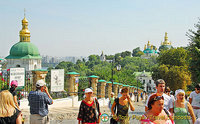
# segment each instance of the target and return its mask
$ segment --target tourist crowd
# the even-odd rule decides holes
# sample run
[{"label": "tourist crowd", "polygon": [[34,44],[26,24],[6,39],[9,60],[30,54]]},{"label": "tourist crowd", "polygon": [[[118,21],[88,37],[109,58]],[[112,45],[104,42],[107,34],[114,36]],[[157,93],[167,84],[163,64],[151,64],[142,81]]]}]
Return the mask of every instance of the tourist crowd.
[{"label": "tourist crowd", "polygon": [[[188,99],[186,97],[185,91],[181,89],[176,90],[174,95],[172,94],[170,88],[166,86],[165,80],[160,79],[155,81],[156,87],[156,93],[152,93],[147,97],[147,93],[140,93],[141,97],[141,100],[145,99],[145,113],[141,116],[140,121],[141,124],[200,124],[200,84],[196,85],[195,90],[190,95]],[[45,82],[42,80],[38,80],[36,84],[36,90],[30,92],[28,98],[30,109],[30,124],[49,124],[50,120],[48,116],[48,105],[53,104],[53,100],[49,92]],[[20,102],[17,100],[16,89],[18,86],[18,82],[13,80],[10,84],[10,90],[4,90],[0,92],[0,124],[23,124],[22,113],[20,107]],[[130,94],[128,89],[129,88],[125,87],[120,90],[120,94],[117,98],[113,97],[116,95],[113,92],[110,94],[108,106],[111,112],[110,119],[111,124],[130,124],[129,110],[134,111],[135,109],[132,97],[137,97],[139,93]],[[101,112],[100,105],[96,97],[94,96],[92,88],[85,88],[85,96],[80,105],[77,120],[78,118],[78,124],[99,124],[101,121]]]}]

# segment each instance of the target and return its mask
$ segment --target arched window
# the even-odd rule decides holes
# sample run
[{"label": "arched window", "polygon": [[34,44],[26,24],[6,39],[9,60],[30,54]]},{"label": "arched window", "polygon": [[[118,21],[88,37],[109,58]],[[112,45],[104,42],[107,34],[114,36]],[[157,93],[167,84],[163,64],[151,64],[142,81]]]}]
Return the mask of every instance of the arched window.
[{"label": "arched window", "polygon": [[34,70],[37,69],[37,65],[34,65]]},{"label": "arched window", "polygon": [[19,64],[15,66],[17,67],[22,67],[19,65]]}]

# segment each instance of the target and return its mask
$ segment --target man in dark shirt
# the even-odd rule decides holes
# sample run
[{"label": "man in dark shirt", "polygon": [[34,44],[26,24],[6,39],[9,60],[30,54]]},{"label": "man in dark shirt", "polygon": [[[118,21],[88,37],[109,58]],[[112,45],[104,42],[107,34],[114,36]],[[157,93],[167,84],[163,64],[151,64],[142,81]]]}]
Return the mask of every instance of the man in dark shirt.
[{"label": "man in dark shirt", "polygon": [[28,99],[30,107],[30,124],[49,124],[50,122],[49,123],[48,110],[48,105],[54,104],[53,103],[53,102],[52,98],[49,93],[48,90],[48,89],[45,85],[46,83],[42,80],[38,80],[36,83],[36,91],[31,91],[29,94]]}]

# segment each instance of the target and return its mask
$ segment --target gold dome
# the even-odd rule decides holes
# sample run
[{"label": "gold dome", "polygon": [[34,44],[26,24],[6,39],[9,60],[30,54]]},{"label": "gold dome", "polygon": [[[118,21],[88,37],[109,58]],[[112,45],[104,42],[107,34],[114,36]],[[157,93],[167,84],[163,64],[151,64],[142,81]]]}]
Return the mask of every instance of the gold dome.
[{"label": "gold dome", "polygon": [[171,42],[168,41],[168,37],[167,34],[169,33],[165,32],[165,34],[164,41],[162,45],[171,45]]},{"label": "gold dome", "polygon": [[150,42],[149,40],[147,46],[150,46]]},{"label": "gold dome", "polygon": [[28,29],[28,21],[24,16],[24,19],[22,21],[22,28],[20,32],[19,31],[20,37],[20,42],[30,42],[30,31]]},{"label": "gold dome", "polygon": [[145,51],[147,47],[145,43],[145,45],[144,49]]},{"label": "gold dome", "polygon": [[151,45],[151,50],[153,50],[153,45]]},{"label": "gold dome", "polygon": [[22,23],[28,23],[28,21],[24,16],[24,20],[23,18]]},{"label": "gold dome", "polygon": [[30,34],[30,31],[27,29],[22,29],[20,32],[20,34]]}]

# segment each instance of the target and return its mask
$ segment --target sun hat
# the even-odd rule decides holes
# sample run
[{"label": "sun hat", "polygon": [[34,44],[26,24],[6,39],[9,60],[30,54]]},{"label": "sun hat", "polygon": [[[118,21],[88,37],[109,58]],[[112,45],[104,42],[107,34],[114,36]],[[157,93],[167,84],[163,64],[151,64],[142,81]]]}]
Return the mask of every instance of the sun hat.
[{"label": "sun hat", "polygon": [[38,80],[36,83],[36,87],[41,87],[47,84],[43,81],[45,80]]},{"label": "sun hat", "polygon": [[92,92],[93,93],[92,89],[88,88],[86,88],[85,90],[85,94],[86,93]]}]

